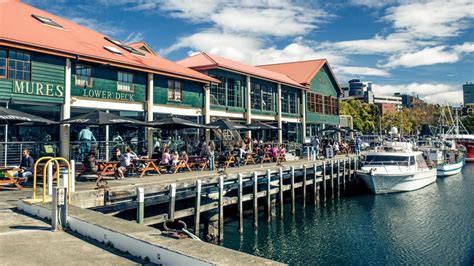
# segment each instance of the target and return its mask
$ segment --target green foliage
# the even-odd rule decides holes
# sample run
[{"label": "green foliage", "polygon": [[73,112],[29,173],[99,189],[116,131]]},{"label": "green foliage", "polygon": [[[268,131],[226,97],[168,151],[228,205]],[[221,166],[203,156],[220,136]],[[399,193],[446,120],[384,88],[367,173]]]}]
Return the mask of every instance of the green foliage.
[{"label": "green foliage", "polygon": [[377,126],[379,121],[378,110],[377,106],[364,103],[360,101],[351,99],[347,101],[342,101],[340,105],[340,115],[351,115],[353,119],[353,124],[354,128],[364,133],[373,132],[377,131]]}]

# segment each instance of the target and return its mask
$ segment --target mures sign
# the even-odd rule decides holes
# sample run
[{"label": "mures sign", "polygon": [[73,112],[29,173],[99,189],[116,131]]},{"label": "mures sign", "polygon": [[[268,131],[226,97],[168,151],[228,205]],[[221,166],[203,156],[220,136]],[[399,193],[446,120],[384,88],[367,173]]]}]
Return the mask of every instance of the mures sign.
[{"label": "mures sign", "polygon": [[12,93],[20,94],[33,95],[41,96],[60,97],[64,97],[64,85],[58,84],[54,84],[42,82],[32,82],[28,81],[14,80],[12,89]]}]

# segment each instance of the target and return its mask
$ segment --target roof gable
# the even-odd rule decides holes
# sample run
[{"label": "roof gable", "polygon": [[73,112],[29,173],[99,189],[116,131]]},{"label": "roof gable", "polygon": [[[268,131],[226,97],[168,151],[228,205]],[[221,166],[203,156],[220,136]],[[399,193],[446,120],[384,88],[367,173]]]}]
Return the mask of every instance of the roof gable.
[{"label": "roof gable", "polygon": [[276,72],[253,66],[248,65],[222,57],[202,52],[197,54],[178,61],[177,62],[178,64],[198,70],[201,70],[215,68],[221,68],[233,71],[242,73],[259,78],[267,79],[274,82],[277,82],[294,87],[305,89],[305,87],[289,77],[287,75]]},{"label": "roof gable", "polygon": [[314,59],[316,60],[299,61],[295,62],[281,63],[276,64],[262,65],[258,66],[258,67],[283,74],[288,76],[299,83],[306,86],[310,85],[310,84],[313,79],[318,73],[321,69],[327,68],[329,71],[334,86],[341,92],[341,88],[339,86],[336,78],[326,59]]},{"label": "roof gable", "polygon": [[[15,0],[4,0],[0,2],[0,45],[21,48],[27,50],[35,50],[40,52],[49,53],[72,58],[80,58],[85,61],[91,61],[103,63],[108,63],[120,67],[155,73],[203,82],[219,82],[213,78],[160,57],[154,54],[136,55],[116,45],[105,39],[106,36],[102,34],[62,18]],[[37,15],[53,21],[62,27],[54,27],[46,24],[31,16]],[[120,54],[111,53],[110,50],[106,50],[106,46],[112,47],[120,51]]]}]

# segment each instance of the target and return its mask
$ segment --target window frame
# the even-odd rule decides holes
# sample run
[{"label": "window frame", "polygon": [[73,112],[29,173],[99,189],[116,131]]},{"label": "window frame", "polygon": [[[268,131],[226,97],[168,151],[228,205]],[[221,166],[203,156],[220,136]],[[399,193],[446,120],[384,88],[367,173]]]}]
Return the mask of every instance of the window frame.
[{"label": "window frame", "polygon": [[[2,75],[1,74],[0,79],[7,79],[8,75],[8,50],[6,49],[0,49],[0,51],[4,51],[5,52],[5,56],[4,61],[5,59],[4,71],[4,75]],[[1,57],[0,59],[1,61]],[[2,68],[1,66],[0,68]]]},{"label": "window frame", "polygon": [[[18,50],[13,49],[9,49],[7,55],[7,65],[8,69],[7,76],[8,79],[20,80],[27,81],[31,81],[32,75],[31,53],[29,52]],[[16,65],[17,61],[20,61],[17,59],[11,59],[11,55],[10,57],[11,52],[21,53],[24,54],[28,54],[29,58],[28,65],[29,63],[29,71],[25,71],[21,70],[22,71],[24,77],[24,72],[29,72],[29,79],[17,79],[16,76],[16,72],[14,78],[10,77],[10,62],[13,61],[15,62],[15,67],[14,71],[19,71],[16,69]],[[22,62],[27,62],[23,60],[22,60]]]},{"label": "window frame", "polygon": [[[167,99],[168,101],[179,102],[183,102],[183,91],[184,83],[181,81],[180,81],[173,79],[168,79],[168,84]],[[176,99],[176,83],[180,83],[179,89],[180,91],[180,98],[178,99]],[[173,98],[171,100],[170,97],[170,91],[172,91]],[[174,84],[173,85],[173,88],[171,88],[170,83]]]},{"label": "window frame", "polygon": [[[93,70],[92,66],[84,64],[76,64],[75,79],[75,86],[77,87],[79,87],[86,88],[84,87],[93,88],[93,74],[92,70]],[[78,84],[77,81],[78,81],[77,76],[77,70],[78,66],[80,66],[90,68],[90,71],[89,82],[87,82],[91,85],[88,85],[84,86],[84,84]],[[133,78],[132,76],[132,80],[133,82]]]},{"label": "window frame", "polygon": [[[117,77],[116,88],[117,92],[134,93],[134,74],[130,72],[121,71],[117,71]],[[124,74],[131,75],[131,89],[129,90],[125,90],[119,89],[119,83],[124,81],[120,81],[119,78],[120,73]]]}]

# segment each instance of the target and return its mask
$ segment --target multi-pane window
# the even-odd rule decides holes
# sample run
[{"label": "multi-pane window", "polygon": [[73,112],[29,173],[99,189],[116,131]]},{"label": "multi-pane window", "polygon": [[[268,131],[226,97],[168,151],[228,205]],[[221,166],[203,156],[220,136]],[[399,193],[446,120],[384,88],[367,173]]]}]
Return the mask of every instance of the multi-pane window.
[{"label": "multi-pane window", "polygon": [[216,85],[211,86],[210,93],[211,99],[211,103],[215,105],[224,105],[224,107],[226,103],[225,90],[225,79],[224,77],[216,76],[211,76],[221,81],[221,83]]},{"label": "multi-pane window", "polygon": [[234,79],[229,78],[225,79],[228,81],[226,82],[227,88],[227,105],[230,106],[235,106],[236,102],[236,90],[235,86]]},{"label": "multi-pane window", "polygon": [[5,50],[0,50],[0,78],[6,78],[7,74],[7,51]]},{"label": "multi-pane window", "polygon": [[307,110],[310,112],[315,112],[316,108],[315,95],[317,94],[311,93],[307,93]]},{"label": "multi-pane window", "polygon": [[324,96],[324,114],[331,114],[332,109],[331,108],[331,97],[329,96]]},{"label": "multi-pane window", "polygon": [[338,113],[338,99],[334,97],[331,98],[332,104],[332,113],[333,115],[337,115]]},{"label": "multi-pane window", "polygon": [[242,107],[242,90],[241,81],[230,78],[228,78],[217,76],[211,76],[221,81],[220,85],[214,85],[210,87],[211,104],[217,105],[238,107]]},{"label": "multi-pane window", "polygon": [[128,92],[133,92],[133,74],[124,72],[118,72],[117,91]]},{"label": "multi-pane window", "polygon": [[263,110],[270,111],[274,111],[275,109],[275,103],[273,91],[273,88],[269,86],[262,86],[262,100]]},{"label": "multi-pane window", "polygon": [[91,73],[92,69],[90,66],[80,65],[82,64],[77,64],[76,67],[76,72],[75,85],[77,86],[88,87],[92,87],[92,77]]},{"label": "multi-pane window", "polygon": [[251,105],[253,109],[256,109],[261,110],[262,105],[261,92],[261,88],[260,84],[258,84],[252,83],[251,88]]},{"label": "multi-pane window", "polygon": [[25,80],[30,80],[31,78],[31,60],[30,55],[31,54],[22,52],[16,51],[11,51],[9,52],[8,69],[8,77],[12,79]]},{"label": "multi-pane window", "polygon": [[295,114],[298,113],[298,101],[297,94],[295,92],[291,92],[288,94],[289,106],[289,113]]},{"label": "multi-pane window", "polygon": [[182,82],[173,80],[168,80],[168,100],[175,101],[182,101]]},{"label": "multi-pane window", "polygon": [[282,90],[282,97],[281,104],[282,112],[285,113],[289,113],[289,104],[288,95],[288,91],[284,90]]},{"label": "multi-pane window", "polygon": [[318,113],[323,113],[323,96],[319,94],[315,94],[315,112]]},{"label": "multi-pane window", "polygon": [[235,80],[234,86],[235,88],[235,107],[242,107],[242,88],[241,81],[239,80]]}]

